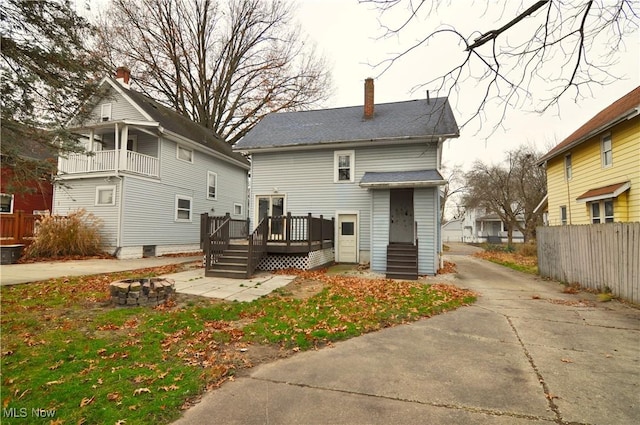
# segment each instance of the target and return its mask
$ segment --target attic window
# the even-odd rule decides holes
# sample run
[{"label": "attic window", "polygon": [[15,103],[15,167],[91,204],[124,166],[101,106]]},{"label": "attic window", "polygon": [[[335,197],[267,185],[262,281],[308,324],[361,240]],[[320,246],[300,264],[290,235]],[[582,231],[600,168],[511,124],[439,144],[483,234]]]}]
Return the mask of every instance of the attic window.
[{"label": "attic window", "polygon": [[101,105],[101,113],[100,117],[101,121],[109,121],[111,120],[112,110],[112,104],[110,103],[106,103]]}]

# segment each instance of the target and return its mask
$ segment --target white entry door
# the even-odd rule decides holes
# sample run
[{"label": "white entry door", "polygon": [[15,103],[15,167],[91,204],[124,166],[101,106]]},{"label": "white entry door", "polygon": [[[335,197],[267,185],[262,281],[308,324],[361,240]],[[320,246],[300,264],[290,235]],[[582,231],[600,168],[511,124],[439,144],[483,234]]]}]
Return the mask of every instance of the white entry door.
[{"label": "white entry door", "polygon": [[357,245],[358,231],[357,214],[339,214],[338,217],[337,257],[336,261],[340,263],[353,263],[357,262]]}]

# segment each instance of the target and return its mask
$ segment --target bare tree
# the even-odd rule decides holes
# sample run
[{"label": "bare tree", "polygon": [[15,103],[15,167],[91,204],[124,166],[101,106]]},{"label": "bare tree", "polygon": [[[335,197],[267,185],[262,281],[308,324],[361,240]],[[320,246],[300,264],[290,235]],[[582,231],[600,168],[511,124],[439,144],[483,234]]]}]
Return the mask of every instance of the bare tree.
[{"label": "bare tree", "polygon": [[525,238],[525,242],[535,238],[535,228],[541,223],[542,211],[534,212],[536,207],[546,194],[546,175],[544,170],[536,165],[536,161],[541,155],[530,147],[522,146],[506,153],[506,161],[501,164],[486,164],[480,161],[476,161],[469,172],[465,174],[467,189],[464,199],[465,206],[472,208],[479,207],[497,215],[507,225],[508,243],[512,243],[514,229],[522,232]]},{"label": "bare tree", "polygon": [[301,36],[299,29],[292,24],[292,6],[284,1],[232,0],[221,2],[210,0],[113,0],[110,7],[101,19],[100,48],[112,65],[127,65],[132,69],[137,86],[144,92],[210,129],[232,145],[245,134],[265,115],[271,112],[303,109],[326,99],[330,87],[329,74],[322,58],[318,57]]},{"label": "bare tree", "polygon": [[[460,218],[461,212],[461,207],[457,202],[459,197],[466,189],[463,169],[461,165],[457,164],[450,167],[445,164],[442,168],[443,177],[448,182],[441,191],[440,220],[441,223],[445,223],[448,219],[447,212],[451,210],[455,211],[453,219]],[[453,202],[455,205],[451,205]]]},{"label": "bare tree", "polygon": [[[436,27],[425,24],[424,19],[429,16],[436,16],[447,7],[453,7],[451,2],[440,0],[360,0],[377,6],[382,12],[383,37],[397,37],[414,25],[421,25],[421,36],[401,52],[374,64],[383,73],[405,57],[422,52],[422,48],[431,45],[447,46],[449,52],[460,52],[456,57],[453,53],[436,59],[440,62],[450,59],[443,71],[434,66],[425,68],[425,72],[434,71],[414,87],[414,91],[428,89],[447,94],[462,91],[461,83],[471,80],[475,89],[480,91],[468,116],[463,117],[463,126],[476,119],[480,124],[490,122],[494,130],[500,126],[509,109],[529,107],[540,112],[556,106],[562,97],[571,96],[576,100],[588,94],[592,85],[605,85],[615,81],[621,76],[611,75],[611,66],[617,63],[619,53],[625,49],[624,42],[626,37],[638,31],[639,3],[631,0],[594,1],[576,0],[505,1],[502,5],[487,1],[465,6],[469,14],[479,10],[477,27],[472,31],[461,30],[460,22],[449,22]],[[401,18],[392,25],[385,25],[384,16],[392,10],[401,14]],[[497,12],[499,24],[494,23],[498,28],[490,30],[483,28],[483,19],[490,22]],[[485,111],[488,106],[499,107],[497,115],[486,116]],[[471,102],[471,96],[465,96],[465,103]],[[457,14],[458,21],[463,19]]]}]

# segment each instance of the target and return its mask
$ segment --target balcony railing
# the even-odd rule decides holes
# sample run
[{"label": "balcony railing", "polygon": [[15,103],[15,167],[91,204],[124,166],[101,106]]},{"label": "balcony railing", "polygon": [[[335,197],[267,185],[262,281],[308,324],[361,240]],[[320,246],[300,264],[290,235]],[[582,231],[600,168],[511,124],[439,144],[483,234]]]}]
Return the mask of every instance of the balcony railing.
[{"label": "balcony railing", "polygon": [[159,177],[159,162],[157,158],[131,151],[127,151],[126,160],[124,164],[120,163],[119,151],[115,150],[105,150],[95,152],[91,155],[76,153],[68,154],[66,158],[60,158],[59,167],[60,172],[67,174],[87,173],[94,172],[114,171],[118,170],[148,176]]}]

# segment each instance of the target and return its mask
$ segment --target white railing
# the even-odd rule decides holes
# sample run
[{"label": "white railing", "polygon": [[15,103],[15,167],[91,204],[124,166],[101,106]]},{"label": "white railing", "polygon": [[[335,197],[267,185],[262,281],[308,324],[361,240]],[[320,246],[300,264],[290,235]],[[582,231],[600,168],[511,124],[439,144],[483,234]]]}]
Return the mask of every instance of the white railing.
[{"label": "white railing", "polygon": [[131,151],[127,151],[127,165],[126,170],[132,172],[145,175],[152,176],[158,176],[158,160],[157,158],[146,155]]},{"label": "white railing", "polygon": [[91,155],[75,153],[68,154],[66,158],[61,158],[59,164],[59,169],[61,173],[71,174],[97,172],[114,171],[117,169],[121,171],[127,171],[142,175],[158,177],[159,173],[159,162],[157,158],[131,151],[127,151],[126,164],[119,164],[119,151],[113,150],[105,150],[95,152]]}]

